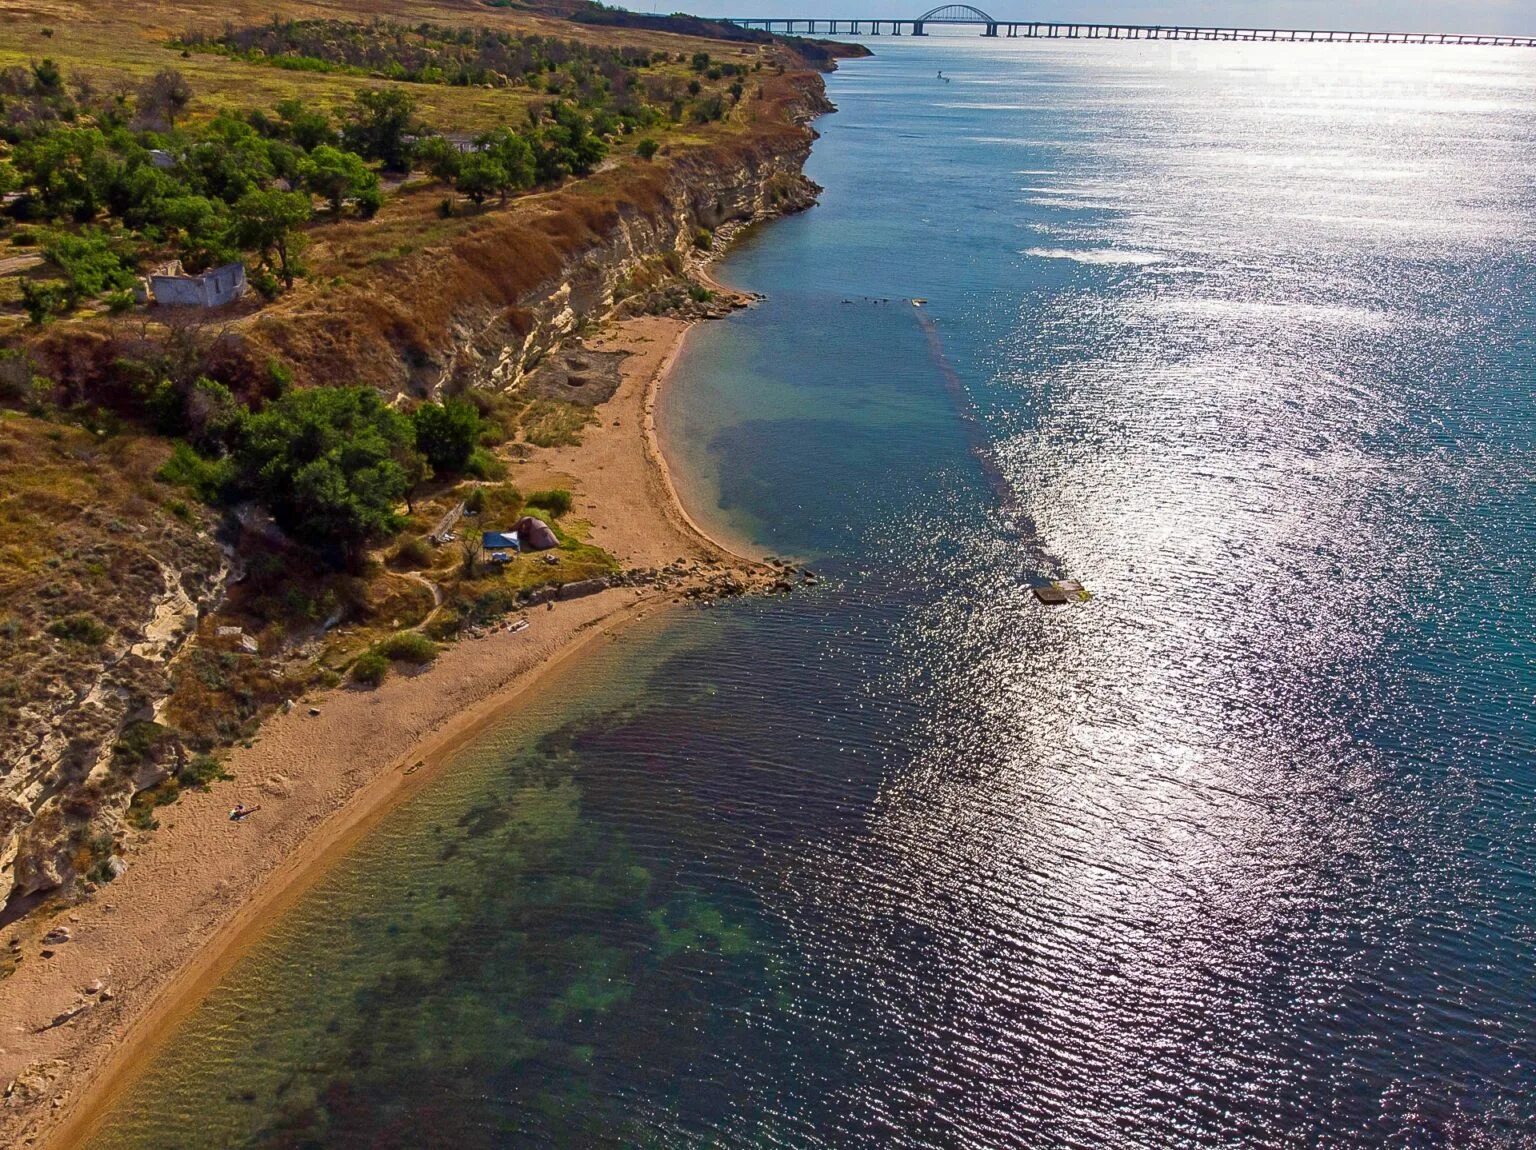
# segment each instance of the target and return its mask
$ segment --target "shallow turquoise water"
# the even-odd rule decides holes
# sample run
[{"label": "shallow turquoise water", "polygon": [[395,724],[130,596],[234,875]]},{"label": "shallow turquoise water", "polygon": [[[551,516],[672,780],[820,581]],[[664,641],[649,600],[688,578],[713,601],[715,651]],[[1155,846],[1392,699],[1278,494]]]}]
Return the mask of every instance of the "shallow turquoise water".
[{"label": "shallow turquoise water", "polygon": [[[1536,56],[1516,51],[1226,45],[1027,44],[933,37],[842,69],[811,172],[828,189],[820,209],[763,230],[725,264],[725,277],[769,296],[758,309],[699,331],[661,408],[663,431],[697,514],[815,564],[828,584],[794,599],[696,611],[634,633],[570,676],[557,701],[516,716],[358,850],[190,1020],[100,1146],[1519,1146],[1536,1137],[1536,717],[1536,119]],[[1081,577],[1096,597],[1067,612],[1035,605],[1032,580]]]}]

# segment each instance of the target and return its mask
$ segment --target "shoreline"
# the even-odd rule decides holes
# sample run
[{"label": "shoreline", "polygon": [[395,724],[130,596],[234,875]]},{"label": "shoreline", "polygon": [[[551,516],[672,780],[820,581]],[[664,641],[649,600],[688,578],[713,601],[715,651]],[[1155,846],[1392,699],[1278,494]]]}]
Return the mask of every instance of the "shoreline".
[{"label": "shoreline", "polygon": [[[226,764],[235,778],[162,809],[163,827],[132,854],[128,871],[90,901],[62,910],[38,928],[66,926],[72,938],[28,959],[0,984],[0,1081],[11,1082],[0,1110],[0,1140],[10,1145],[74,1147],[90,1139],[184,1020],[267,930],[271,919],[301,899],[334,864],[403,802],[441,775],[455,753],[591,647],[656,611],[674,609],[685,601],[680,589],[617,588],[529,613],[532,628],[457,641],[420,675],[394,677],[372,692],[336,687],[267,720],[251,746],[236,749]],[[578,447],[551,452],[513,470],[571,476],[596,538],[626,565],[664,565],[683,557],[751,579],[767,577],[767,565],[703,530],[682,505],[655,429],[654,406],[697,320],[644,316],[608,324],[591,344],[626,352],[619,391],[596,409],[602,418]],[[228,821],[227,806],[252,799],[264,810],[241,824]],[[536,480],[513,474],[520,486]]]}]

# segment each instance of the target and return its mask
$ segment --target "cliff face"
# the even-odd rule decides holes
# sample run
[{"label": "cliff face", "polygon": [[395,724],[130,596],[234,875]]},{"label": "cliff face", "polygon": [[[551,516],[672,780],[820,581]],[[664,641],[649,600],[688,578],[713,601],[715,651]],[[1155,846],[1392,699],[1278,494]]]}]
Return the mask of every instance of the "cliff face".
[{"label": "cliff face", "polygon": [[810,207],[819,191],[801,171],[816,136],[808,122],[829,109],[820,76],[810,71],[773,78],[749,128],[719,141],[607,170],[559,191],[529,198],[511,210],[489,213],[446,243],[331,292],[318,306],[314,300],[271,309],[247,334],[248,354],[253,365],[274,356],[292,365],[301,383],[362,381],[389,391],[425,396],[475,387],[515,386],[528,366],[585,322],[603,317],[613,306],[616,287],[648,260],[693,250],[699,231],[765,219]]},{"label": "cliff face", "polygon": [[152,476],[168,449],[140,437],[98,437],[85,430],[9,414],[0,424],[0,486],[6,491],[0,587],[0,862],[0,900],[33,894],[110,866],[122,817],[135,792],[159,783],[185,764],[185,750],[154,721],[171,688],[171,667],[197,627],[199,614],[222,593],[225,580],[223,553],[209,532],[211,516],[178,503],[168,507]]}]

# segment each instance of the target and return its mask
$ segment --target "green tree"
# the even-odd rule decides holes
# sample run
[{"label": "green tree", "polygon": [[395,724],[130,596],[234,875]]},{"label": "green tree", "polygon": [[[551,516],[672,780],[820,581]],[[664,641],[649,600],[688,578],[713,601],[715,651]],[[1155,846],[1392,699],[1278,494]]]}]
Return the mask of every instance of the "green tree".
[{"label": "green tree", "polygon": [[262,190],[247,193],[234,208],[235,238],[240,247],[259,253],[263,266],[280,278],[286,287],[291,287],[295,276],[303,273],[298,261],[305,245],[305,237],[300,230],[312,215],[311,197],[303,193],[289,193]]},{"label": "green tree", "polygon": [[183,264],[193,271],[199,271],[229,262],[235,255],[229,209],[220,201],[200,196],[176,196],[161,202],[157,215],[159,221],[169,232],[168,238],[177,244]]},{"label": "green tree", "polygon": [[406,137],[413,132],[415,104],[413,97],[402,88],[391,86],[358,91],[343,131],[343,139],[347,147],[368,158],[380,161],[386,169],[398,171],[408,170],[412,152]]},{"label": "green tree", "polygon": [[245,416],[239,429],[233,454],[237,489],[263,503],[286,532],[336,559],[355,563],[368,542],[399,529],[397,509],[409,489],[409,478],[399,459],[402,452],[415,448],[412,421],[387,405],[376,391],[365,387],[310,389],[290,392],[258,414]]},{"label": "green tree", "polygon": [[506,128],[498,128],[479,137],[476,141],[477,147],[500,167],[504,178],[496,189],[504,201],[509,193],[532,187],[536,176],[536,165],[534,151],[526,138]]},{"label": "green tree", "polygon": [[643,160],[651,161],[660,149],[660,145],[654,138],[646,137],[639,141],[636,148],[637,153]]},{"label": "green tree", "polygon": [[306,151],[310,151],[322,145],[333,145],[339,138],[330,115],[323,110],[314,108],[296,97],[278,101],[274,109],[280,118],[284,138]]},{"label": "green tree", "polygon": [[477,204],[482,204],[484,200],[504,187],[508,181],[508,174],[493,158],[481,151],[466,155],[461,163],[456,183],[458,190]]},{"label": "green tree", "polygon": [[128,290],[135,284],[134,266],[120,242],[94,229],[87,228],[77,233],[58,232],[47,236],[43,246],[43,254],[64,272],[68,304],[73,305],[83,299],[95,297],[109,290]]},{"label": "green tree", "polygon": [[245,121],[229,114],[221,114],[208,124],[199,137],[181,156],[178,171],[184,175],[192,191],[233,203],[250,191],[270,184],[275,175],[268,142]]},{"label": "green tree", "polygon": [[462,154],[452,142],[441,136],[431,136],[419,143],[415,151],[415,162],[436,179],[445,183],[452,183],[458,174],[462,159]]},{"label": "green tree", "polygon": [[539,133],[539,145],[535,151],[536,177],[539,183],[553,183],[571,174],[587,175],[607,154],[607,144],[594,132],[592,122],[581,109],[573,105],[557,101],[550,109],[550,122],[542,126]]},{"label": "green tree", "polygon": [[417,408],[413,415],[416,446],[436,473],[458,474],[465,470],[479,441],[482,428],[479,412],[473,405],[459,399],[451,398],[442,404],[427,402]]},{"label": "green tree", "polygon": [[110,188],[122,173],[122,165],[100,130],[95,128],[60,128],[17,145],[13,154],[13,162],[23,182],[35,190],[44,214],[52,218],[68,215],[82,222],[92,220],[108,200]]},{"label": "green tree", "polygon": [[339,215],[345,200],[379,188],[378,178],[357,154],[328,146],[321,146],[309,154],[301,163],[300,172],[302,183],[307,189],[327,200],[333,213]]}]

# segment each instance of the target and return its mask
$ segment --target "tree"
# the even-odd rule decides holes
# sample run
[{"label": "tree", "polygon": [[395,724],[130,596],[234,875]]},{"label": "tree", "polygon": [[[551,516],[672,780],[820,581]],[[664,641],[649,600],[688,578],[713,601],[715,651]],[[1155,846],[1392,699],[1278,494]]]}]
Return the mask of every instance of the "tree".
[{"label": "tree", "polygon": [[82,222],[92,220],[108,199],[111,186],[122,174],[122,165],[100,130],[95,128],[60,128],[19,144],[13,154],[14,163],[23,181],[35,189],[44,214],[52,218],[67,214]]},{"label": "tree", "polygon": [[290,392],[258,414],[245,416],[238,430],[233,454],[237,489],[261,502],[291,536],[345,561],[356,562],[367,542],[398,529],[397,508],[409,490],[409,477],[399,455],[414,448],[412,422],[388,406],[377,392],[367,387],[319,388]]},{"label": "tree", "polygon": [[415,160],[420,166],[436,179],[445,183],[452,183],[458,174],[462,160],[462,154],[452,142],[441,136],[431,136],[418,144],[415,153]]},{"label": "tree", "polygon": [[301,180],[307,189],[327,199],[333,213],[339,215],[347,198],[378,190],[379,184],[377,175],[371,171],[357,154],[328,146],[320,146],[301,162],[300,170]]},{"label": "tree", "polygon": [[413,97],[402,88],[393,86],[359,91],[349,114],[349,121],[343,129],[343,140],[347,147],[365,157],[378,160],[389,170],[408,171],[411,155],[410,146],[406,138],[413,130],[415,105]]},{"label": "tree", "polygon": [[637,153],[643,160],[651,161],[660,149],[660,145],[654,138],[644,137],[637,145]]},{"label": "tree", "polygon": [[503,178],[496,188],[504,201],[509,193],[532,187],[536,176],[536,166],[533,148],[524,137],[506,128],[498,128],[479,137],[476,143],[481,152],[491,158],[501,170]]},{"label": "tree", "polygon": [[109,290],[126,290],[134,287],[135,277],[132,262],[113,238],[88,227],[77,234],[61,232],[48,236],[43,245],[43,254],[64,272],[68,304],[73,305],[83,299],[95,297]]},{"label": "tree", "polygon": [[192,100],[192,89],[183,75],[175,68],[165,68],[146,80],[139,88],[136,100],[138,119],[141,125],[147,127],[157,127],[162,124],[174,129],[176,119]]},{"label": "tree", "polygon": [[456,184],[458,190],[478,205],[491,195],[504,187],[508,180],[507,173],[494,159],[481,151],[466,155],[461,163]]},{"label": "tree", "polygon": [[459,474],[465,470],[478,443],[482,428],[479,413],[473,405],[462,400],[451,398],[442,404],[427,402],[417,408],[412,417],[414,426],[416,446],[437,473]]},{"label": "tree", "polygon": [[242,248],[258,252],[264,266],[281,279],[285,287],[291,287],[295,276],[302,273],[298,261],[305,244],[305,238],[299,229],[310,219],[312,212],[310,197],[306,194],[271,191],[252,191],[241,198],[234,208],[235,240]]},{"label": "tree", "polygon": [[229,262],[234,257],[229,209],[220,201],[200,196],[175,196],[160,202],[157,214],[158,221],[172,232],[179,248],[183,264],[193,271],[200,271]]},{"label": "tree", "polygon": [[539,146],[535,153],[536,177],[539,183],[553,183],[570,174],[587,175],[607,154],[607,145],[593,130],[592,121],[578,107],[557,101],[550,110],[550,123],[543,125],[539,135]]},{"label": "tree", "polygon": [[313,108],[297,98],[289,98],[277,102],[274,109],[281,120],[281,127],[284,138],[306,151],[310,151],[322,145],[333,145],[338,137],[329,113]]},{"label": "tree", "polygon": [[184,173],[193,190],[232,204],[248,192],[269,185],[275,176],[268,142],[245,121],[229,114],[220,114],[211,121],[198,139],[181,156],[177,171]]}]

